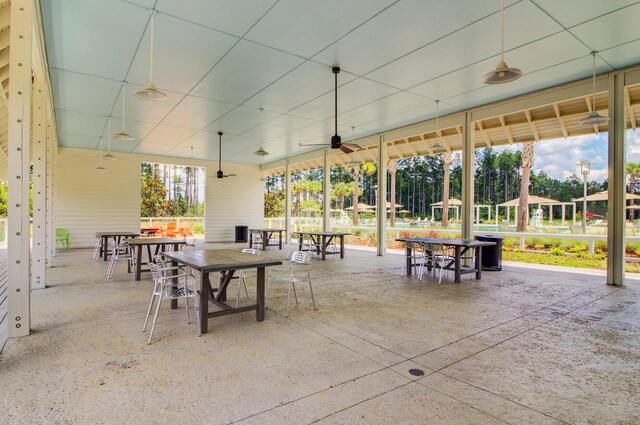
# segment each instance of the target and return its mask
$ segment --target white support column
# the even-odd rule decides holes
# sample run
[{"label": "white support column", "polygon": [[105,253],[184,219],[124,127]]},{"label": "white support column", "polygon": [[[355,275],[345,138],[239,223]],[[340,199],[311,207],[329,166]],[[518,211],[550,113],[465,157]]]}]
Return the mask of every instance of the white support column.
[{"label": "white support column", "polygon": [[473,129],[471,121],[471,112],[466,112],[464,116],[465,118],[463,129],[462,158],[462,212],[461,233],[462,239],[473,239],[473,217],[474,195],[473,185],[474,171],[474,146],[472,138],[472,133]]},{"label": "white support column", "polygon": [[619,73],[609,73],[608,98],[609,115],[610,119],[608,129],[608,211],[607,218],[608,228],[607,247],[608,251],[607,260],[607,285],[623,286],[624,281],[625,233],[625,213],[626,197],[625,177],[626,171],[625,138],[624,84],[624,73]]},{"label": "white support column", "polygon": [[30,154],[31,100],[32,25],[34,4],[33,0],[13,0],[11,4],[10,33],[10,55],[9,76],[11,83],[10,87],[8,125],[8,230],[7,234],[8,256],[8,337],[27,336],[30,332],[30,255],[29,176]]},{"label": "white support column", "polygon": [[34,82],[33,93],[33,134],[32,143],[33,153],[32,157],[33,171],[32,177],[33,189],[33,224],[32,229],[33,239],[32,250],[33,254],[32,259],[31,284],[33,289],[43,289],[46,285],[46,181],[47,105],[48,98],[47,93],[47,84],[43,81]]},{"label": "white support column", "polygon": [[52,125],[53,119],[52,112],[50,109],[49,112],[47,127],[47,134],[46,177],[46,221],[47,236],[46,243],[47,267],[52,267],[52,258],[54,254],[55,246],[54,206],[54,171],[55,149],[55,136]]},{"label": "white support column", "polygon": [[330,201],[331,197],[330,174],[331,171],[329,161],[329,149],[324,149],[323,176],[323,209],[324,213],[323,222],[323,231],[327,232],[331,230],[331,225],[330,218],[331,220]]},{"label": "white support column", "polygon": [[386,216],[387,190],[387,164],[388,160],[386,150],[386,144],[384,139],[384,135],[380,134],[378,142],[378,155],[377,206],[376,216],[377,224],[377,256],[383,256],[386,251]]},{"label": "white support column", "polygon": [[499,208],[497,204],[495,207],[495,224],[498,225],[499,223]]},{"label": "white support column", "polygon": [[290,243],[291,239],[291,231],[292,233],[291,224],[291,193],[292,189],[291,180],[291,171],[288,158],[285,166],[285,237],[286,243]]},{"label": "white support column", "polygon": [[562,220],[561,224],[564,225],[565,225],[566,221],[566,205],[564,204],[562,204]]}]

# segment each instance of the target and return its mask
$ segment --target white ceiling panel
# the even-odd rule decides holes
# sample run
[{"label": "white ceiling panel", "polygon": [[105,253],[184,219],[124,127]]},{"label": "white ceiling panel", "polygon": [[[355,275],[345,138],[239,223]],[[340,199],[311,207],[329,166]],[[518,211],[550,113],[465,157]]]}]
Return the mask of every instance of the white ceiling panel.
[{"label": "white ceiling panel", "polygon": [[[571,29],[574,34],[589,46],[591,50],[598,51],[617,46],[624,43],[640,39],[637,28],[640,15],[640,3],[636,3],[635,5],[621,9],[617,11],[577,26]],[[615,27],[614,31],[608,30]]]},{"label": "white ceiling panel", "polygon": [[192,94],[203,97],[239,104],[253,96],[258,92],[302,63],[303,59],[283,52],[246,41],[240,41],[200,83],[193,89]]},{"label": "white ceiling panel", "polygon": [[[395,4],[317,55],[312,59],[328,65],[339,63],[344,69],[359,75],[363,75],[419,48],[476,21],[479,17],[499,11],[499,2],[492,0],[461,0],[436,3],[422,0],[404,0]],[[381,28],[404,28],[411,28],[411,31],[381,31]],[[512,2],[506,2],[507,6]]]},{"label": "white ceiling panel", "polygon": [[[167,15],[158,14],[155,19],[153,82],[158,88],[187,94],[200,80],[223,56],[239,39],[201,26],[193,25]],[[146,84],[149,79],[149,73],[150,55],[149,51],[150,41],[150,25],[144,36],[127,77],[128,81],[142,85]],[[194,52],[206,52],[206,54],[194,54]]]},{"label": "white ceiling panel", "polygon": [[[338,90],[338,114],[342,113],[398,92],[400,90],[363,78],[359,78],[342,85],[339,75],[338,80],[339,85]],[[335,115],[334,95],[333,91],[320,97],[291,111],[291,115],[312,119],[318,121],[324,121]]]},{"label": "white ceiling panel", "polygon": [[612,64],[619,69],[637,64],[640,50],[640,40],[634,42],[626,44],[600,52],[599,55],[609,63]]},{"label": "white ceiling panel", "polygon": [[280,114],[267,110],[260,111],[259,108],[251,108],[243,106],[239,106],[207,127],[206,130],[214,132],[222,131],[231,135],[239,135],[253,128],[261,125],[277,117]]},{"label": "white ceiling panel", "polygon": [[[332,67],[323,65],[313,62],[307,61],[244,103],[258,108],[262,106],[266,109],[282,113],[285,113],[301,105],[301,103],[308,99],[313,99],[322,95],[334,89],[334,75],[332,71]],[[344,84],[356,78],[354,75],[346,72],[341,72],[338,77],[341,84]]]},{"label": "white ceiling panel", "polygon": [[[368,78],[404,89],[441,76],[474,63],[499,54],[500,45],[499,38],[500,19],[498,14],[494,14],[443,38],[367,75]],[[560,31],[561,27],[550,19],[529,2],[520,2],[505,10],[505,50],[523,45]],[[509,51],[505,56],[509,64]],[[446,48],[455,45],[455,49]],[[535,25],[535,31],[531,31]]]},{"label": "white ceiling panel", "polygon": [[383,10],[398,0],[353,0],[349,1],[339,0],[280,0],[267,15],[248,32],[246,38],[253,41],[309,58]]},{"label": "white ceiling panel", "polygon": [[183,2],[172,0],[159,0],[156,8],[161,12],[182,18],[182,19],[232,34],[238,37],[243,35],[275,4],[277,0],[190,0],[187,8]]},{"label": "white ceiling panel", "polygon": [[564,26],[570,28],[578,24],[586,22],[603,15],[610,13],[612,10],[623,9],[632,4],[637,3],[637,0],[610,0],[606,1],[598,0],[581,0],[577,6],[575,2],[568,1],[548,0],[535,0],[536,4],[560,22]]},{"label": "white ceiling panel", "polygon": [[288,116],[289,115],[281,115],[261,126],[262,130],[259,128],[255,128],[242,135],[259,139],[262,137],[263,140],[271,140],[276,139],[308,126],[313,125],[315,121],[304,118]]},{"label": "white ceiling panel", "polygon": [[201,160],[213,160],[214,158],[211,152],[194,148],[192,149],[188,146],[184,146],[176,146],[166,152],[167,155],[185,158],[191,158]]},{"label": "white ceiling panel", "polygon": [[173,109],[165,119],[164,123],[170,125],[197,129],[201,129],[207,126],[220,117],[233,109],[236,105],[193,96],[187,96]]},{"label": "white ceiling panel", "polygon": [[[130,120],[125,120],[124,126],[127,133],[136,139],[134,141],[126,142],[122,142],[123,149],[121,150],[128,152],[130,151],[153,130],[156,124],[146,122]],[[122,129],[122,124],[121,119],[112,118],[111,125],[111,135],[115,134]],[[108,130],[106,128],[102,136],[107,137]]]},{"label": "white ceiling panel", "polygon": [[48,34],[45,38],[49,66],[123,81],[126,74],[149,16],[149,11],[123,2],[92,0],[51,0],[41,2],[44,31]]},{"label": "white ceiling panel", "polygon": [[[55,69],[50,69],[50,74],[52,83],[54,100],[56,108],[73,111],[105,115],[109,114],[112,108],[121,84],[115,81],[89,75]],[[87,93],[92,93],[92,96],[87,96]]]},{"label": "white ceiling panel", "polygon": [[[91,136],[75,134],[65,133],[61,133],[66,144],[62,146],[67,146],[75,148],[97,150],[99,149],[99,138],[97,135]],[[106,150],[107,146],[107,142],[105,138],[103,138],[103,150]]]},{"label": "white ceiling panel", "polygon": [[195,150],[196,149],[202,151],[213,151],[217,152],[218,148],[219,135],[215,132],[203,131],[199,131],[181,143],[180,146],[185,147],[189,147],[193,146]]},{"label": "white ceiling panel", "polygon": [[135,148],[134,153],[152,155],[165,155],[173,148],[171,145],[161,144],[145,143],[140,144]]},{"label": "white ceiling panel", "polygon": [[357,108],[351,110],[338,116],[338,122],[343,125],[357,128],[362,125],[388,116],[393,115],[414,109],[418,107],[433,103],[433,100],[424,98],[424,97],[405,92],[399,92],[375,101]]},{"label": "white ceiling panel", "polygon": [[104,116],[77,112],[60,110],[56,110],[57,125],[60,132],[80,135],[97,136],[101,135],[107,123],[107,120]]},{"label": "white ceiling panel", "polygon": [[195,134],[196,130],[186,128],[163,125],[158,125],[144,138],[141,144],[168,145],[176,146],[180,144],[185,140]]}]

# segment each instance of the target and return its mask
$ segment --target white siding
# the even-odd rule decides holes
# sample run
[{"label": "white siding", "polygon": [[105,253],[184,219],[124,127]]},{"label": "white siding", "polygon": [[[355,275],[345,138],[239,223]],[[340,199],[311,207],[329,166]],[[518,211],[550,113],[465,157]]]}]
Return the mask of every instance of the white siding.
[{"label": "white siding", "polygon": [[140,231],[140,160],[122,158],[117,161],[103,161],[103,166],[109,170],[105,172],[97,171],[98,155],[92,151],[89,157],[87,151],[69,150],[62,151],[56,157],[54,181],[54,228],[66,228],[70,233],[70,243],[72,248],[92,247],[95,242],[95,231]]},{"label": "white siding", "polygon": [[260,180],[261,174],[258,166],[231,164],[223,164],[224,173],[234,173],[238,176],[219,179],[215,177],[215,168],[210,168],[206,182],[205,225],[205,242],[226,242],[235,240],[235,225],[246,225],[250,227],[264,227],[264,182]]}]

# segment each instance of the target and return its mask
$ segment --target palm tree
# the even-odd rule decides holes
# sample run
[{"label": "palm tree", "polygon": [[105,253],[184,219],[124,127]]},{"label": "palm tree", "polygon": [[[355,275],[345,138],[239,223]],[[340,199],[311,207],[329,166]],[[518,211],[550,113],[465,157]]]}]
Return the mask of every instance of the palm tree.
[{"label": "palm tree", "polygon": [[331,200],[337,201],[338,205],[337,205],[340,209],[344,209],[344,205],[345,197],[350,196],[353,191],[353,183],[346,183],[342,182],[334,185],[331,192]]},{"label": "palm tree", "polygon": [[442,227],[447,227],[448,225],[449,206],[450,190],[450,167],[452,162],[451,153],[446,151],[442,156],[444,170],[443,183],[443,194],[442,217]]},{"label": "palm tree", "polygon": [[292,195],[295,196],[295,216],[300,218],[300,206],[302,199],[303,194],[307,193],[308,182],[303,180],[295,183],[292,186]]},{"label": "palm tree", "polygon": [[388,169],[390,173],[390,226],[395,228],[396,212],[396,199],[396,176],[398,163],[397,159],[389,159],[387,165]]},{"label": "palm tree", "polygon": [[357,188],[358,190],[353,190],[352,195],[351,193],[352,198],[353,214],[353,224],[354,226],[358,225],[358,205],[359,188],[360,168],[360,164],[355,164],[352,166],[353,180],[354,188]]},{"label": "palm tree", "polygon": [[529,187],[531,171],[534,155],[534,141],[523,143],[522,156],[522,165],[521,186],[517,219],[517,231],[522,232],[526,231],[527,218],[529,212],[528,205]]},{"label": "palm tree", "polygon": [[[627,163],[626,168],[626,172],[629,177],[629,192],[634,195],[638,177],[640,174],[640,163]],[[635,210],[630,210],[630,219],[633,220],[635,219]],[[636,203],[633,200],[632,205]]]}]

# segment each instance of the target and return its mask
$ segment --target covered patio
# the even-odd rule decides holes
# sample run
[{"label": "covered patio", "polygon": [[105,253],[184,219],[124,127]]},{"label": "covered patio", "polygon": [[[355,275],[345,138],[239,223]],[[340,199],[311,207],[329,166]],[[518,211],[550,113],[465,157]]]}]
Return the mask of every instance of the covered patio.
[{"label": "covered patio", "polygon": [[[0,366],[2,413],[12,423],[143,423],[172,422],[259,423],[477,423],[638,422],[638,284],[625,276],[625,129],[636,129],[640,119],[639,2],[511,1],[482,0],[473,4],[395,0],[302,2],[284,1],[217,2],[194,0],[187,7],[172,1],[0,0],[0,178],[8,183],[7,284],[0,287]],[[104,281],[105,263],[90,261],[96,232],[140,230],[141,162],[206,167],[204,229],[205,249],[234,248],[234,226],[264,227],[264,177],[284,173],[286,241],[292,233],[292,172],[323,168],[322,211],[330,211],[330,169],[366,162],[377,163],[376,204],[388,203],[387,164],[393,159],[461,152],[460,238],[474,239],[474,155],[477,148],[602,133],[608,132],[608,266],[606,274],[508,266],[503,272],[452,284],[399,276],[403,257],[386,249],[386,213],[376,216],[377,251],[350,250],[346,258],[311,262],[319,309],[311,310],[303,287],[300,292],[302,308],[283,318],[284,292],[271,294],[265,322],[258,323],[250,313],[211,319],[211,332],[196,338],[195,325],[183,324],[183,310],[162,309],[155,344],[148,346],[141,328],[152,285],[150,278],[135,282],[120,268],[111,284]],[[482,80],[503,59],[525,71],[523,77],[508,84],[490,85]],[[56,249],[56,228],[68,230],[70,250]],[[610,121],[582,124],[584,117],[598,112]],[[330,213],[322,217],[322,231],[331,231]],[[335,140],[358,145],[350,154]],[[497,35],[504,21],[504,46]]]},{"label": "covered patio", "polygon": [[[222,317],[210,322],[210,333],[196,338],[196,324],[186,325],[183,309],[162,311],[152,346],[148,346],[141,328],[152,282],[146,280],[134,285],[125,271],[120,269],[110,286],[102,282],[103,265],[89,261],[90,250],[75,250],[56,256],[48,290],[33,292],[33,336],[9,343],[0,357],[0,396],[9,402],[2,413],[9,423],[185,423],[296,424],[309,423],[402,424],[519,423],[525,424],[638,422],[640,335],[638,324],[640,281],[629,281],[624,289],[602,284],[603,275],[563,269],[506,265],[501,273],[484,273],[480,281],[464,276],[462,284],[419,282],[416,277],[400,277],[401,255],[372,256],[368,251],[349,250],[349,263],[338,260],[314,263],[313,276],[317,310],[312,310],[308,290],[299,289],[300,306],[284,319],[285,288],[273,288],[265,321],[257,325],[252,314]],[[207,244],[206,249],[230,246]],[[281,256],[275,249],[264,255]]]}]

